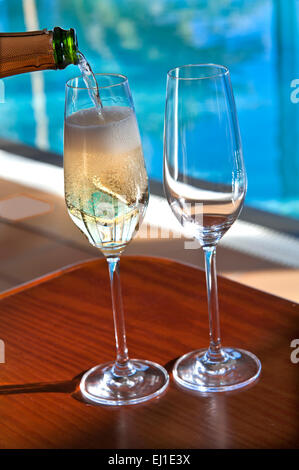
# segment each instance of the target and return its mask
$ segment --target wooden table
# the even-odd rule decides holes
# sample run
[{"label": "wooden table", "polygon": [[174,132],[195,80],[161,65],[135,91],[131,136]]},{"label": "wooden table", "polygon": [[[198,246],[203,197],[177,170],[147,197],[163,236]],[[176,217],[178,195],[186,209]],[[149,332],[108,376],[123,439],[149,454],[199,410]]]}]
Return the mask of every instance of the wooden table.
[{"label": "wooden table", "polygon": [[[78,389],[78,382],[83,371],[97,364],[111,360],[114,356],[114,339],[107,266],[104,260],[96,260],[53,274],[1,296],[0,309],[0,337],[5,343],[6,362],[0,366],[0,448],[246,448],[284,448],[299,447],[299,365],[291,362],[291,341],[299,337],[299,305],[281,299],[221,278],[219,284],[222,332],[224,345],[248,348],[262,360],[262,374],[260,380],[248,389],[232,393],[221,393],[204,396],[179,389],[172,380],[166,393],[159,398],[140,405],[120,407],[93,406],[82,403]],[[175,359],[186,352],[207,345],[208,325],[204,272],[167,260],[137,257],[124,257],[121,262],[122,283],[126,316],[128,343],[131,356],[153,360],[164,365],[170,372]]]}]

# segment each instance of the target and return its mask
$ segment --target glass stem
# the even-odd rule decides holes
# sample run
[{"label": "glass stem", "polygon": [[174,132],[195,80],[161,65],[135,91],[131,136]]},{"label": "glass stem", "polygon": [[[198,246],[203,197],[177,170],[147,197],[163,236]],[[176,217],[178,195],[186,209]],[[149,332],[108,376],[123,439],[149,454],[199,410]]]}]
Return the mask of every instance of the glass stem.
[{"label": "glass stem", "polygon": [[132,374],[135,370],[129,360],[127,344],[126,343],[126,337],[124,313],[122,299],[119,267],[120,257],[109,257],[107,259],[109,270],[113,312],[116,347],[116,360],[114,366],[113,371],[116,376],[127,376]]},{"label": "glass stem", "polygon": [[214,362],[218,362],[223,361],[224,357],[221,347],[220,328],[220,324],[218,300],[217,282],[216,265],[216,246],[210,246],[206,247],[203,247],[205,258],[206,283],[207,289],[208,310],[209,316],[209,325],[210,345],[207,353],[208,359]]}]

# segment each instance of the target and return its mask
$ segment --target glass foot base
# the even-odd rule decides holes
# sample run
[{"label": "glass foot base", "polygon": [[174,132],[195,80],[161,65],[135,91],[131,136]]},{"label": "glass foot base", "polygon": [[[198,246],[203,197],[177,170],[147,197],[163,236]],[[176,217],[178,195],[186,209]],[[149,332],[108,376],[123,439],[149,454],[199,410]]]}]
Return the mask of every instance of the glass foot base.
[{"label": "glass foot base", "polygon": [[161,365],[145,360],[135,360],[130,360],[130,367],[132,372],[129,375],[123,376],[116,375],[114,369],[115,364],[113,362],[97,366],[85,373],[80,382],[80,389],[83,396],[87,401],[95,404],[114,405],[128,405],[135,404],[149,400],[163,393],[169,382],[169,377],[167,372]]},{"label": "glass foot base", "polygon": [[261,364],[258,358],[250,352],[240,349],[222,348],[223,359],[220,363],[211,361],[207,355],[207,350],[205,349],[194,351],[187,354],[180,358],[174,365],[173,374],[175,381],[180,385],[187,388],[203,392],[217,392],[234,390],[248,385],[256,380],[260,373],[261,369]]}]

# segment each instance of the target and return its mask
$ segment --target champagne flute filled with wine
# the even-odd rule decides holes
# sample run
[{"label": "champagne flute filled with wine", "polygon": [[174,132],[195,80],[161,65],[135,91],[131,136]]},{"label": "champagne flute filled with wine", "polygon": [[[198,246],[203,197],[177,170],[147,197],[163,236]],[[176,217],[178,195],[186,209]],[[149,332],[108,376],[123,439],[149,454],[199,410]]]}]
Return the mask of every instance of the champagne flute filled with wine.
[{"label": "champagne flute filled with wine", "polygon": [[[116,361],[97,366],[85,373],[81,381],[80,388],[83,395],[88,401],[100,404],[119,405],[139,403],[157,396],[165,390],[169,380],[167,372],[159,365],[146,360],[129,359],[126,342],[125,325],[120,286],[119,271],[120,256],[137,231],[142,220],[148,203],[148,179],[145,167],[140,137],[128,81],[125,76],[114,74],[97,74],[95,83],[88,88],[82,76],[67,81],[66,93],[64,152],[65,196],[69,214],[75,224],[86,236],[91,244],[99,249],[107,259],[110,277],[116,344]],[[92,93],[98,94],[100,98],[100,107],[93,104]]]}]

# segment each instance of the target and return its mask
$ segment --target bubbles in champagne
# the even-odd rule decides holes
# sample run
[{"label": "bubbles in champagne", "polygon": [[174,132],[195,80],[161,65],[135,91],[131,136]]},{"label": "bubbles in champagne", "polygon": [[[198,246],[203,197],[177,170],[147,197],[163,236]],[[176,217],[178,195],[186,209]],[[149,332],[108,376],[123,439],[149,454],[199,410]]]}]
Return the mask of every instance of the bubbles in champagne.
[{"label": "bubbles in champagne", "polygon": [[65,124],[65,147],[64,158],[66,202],[71,214],[81,220],[81,229],[93,244],[103,247],[104,243],[117,245],[126,244],[132,237],[146,206],[148,197],[148,183],[138,128],[134,112],[129,107],[110,106],[102,108],[102,115],[100,119],[95,108],[78,111],[67,118]]},{"label": "bubbles in champagne", "polygon": [[123,200],[130,205],[135,203],[147,187],[147,175],[145,169],[138,128],[134,113],[129,107],[111,106],[102,108],[102,119],[99,119],[96,110],[92,108],[79,111],[68,117],[65,124],[65,175],[77,186],[80,182],[81,189],[90,187],[103,190]]}]

